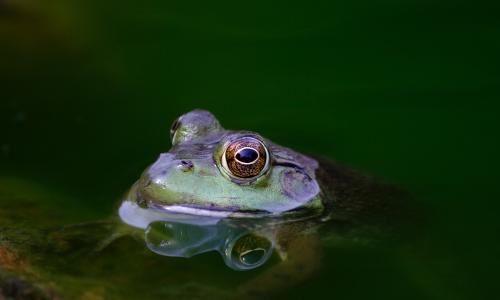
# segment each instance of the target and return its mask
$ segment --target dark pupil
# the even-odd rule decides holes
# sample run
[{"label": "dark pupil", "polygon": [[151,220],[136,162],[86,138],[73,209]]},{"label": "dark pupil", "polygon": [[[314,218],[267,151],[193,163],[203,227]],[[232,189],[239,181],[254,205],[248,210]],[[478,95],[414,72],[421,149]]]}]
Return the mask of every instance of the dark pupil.
[{"label": "dark pupil", "polygon": [[236,159],[241,162],[246,163],[250,163],[254,161],[258,158],[258,153],[254,149],[246,148],[247,149],[243,149],[236,154]]}]

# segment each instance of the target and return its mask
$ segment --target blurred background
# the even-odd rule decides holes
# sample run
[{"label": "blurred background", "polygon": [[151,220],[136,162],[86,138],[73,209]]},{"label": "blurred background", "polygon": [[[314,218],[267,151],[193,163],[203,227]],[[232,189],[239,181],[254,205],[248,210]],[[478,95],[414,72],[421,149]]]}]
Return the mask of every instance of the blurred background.
[{"label": "blurred background", "polygon": [[[310,283],[304,289],[289,296],[328,292],[328,282],[342,282],[334,286],[339,296],[366,296],[396,298],[412,295],[416,298],[455,299],[482,298],[495,290],[499,248],[498,237],[498,102],[500,98],[500,23],[498,2],[405,0],[357,1],[199,1],[168,1],[150,0],[138,2],[79,0],[22,1],[2,0],[0,5],[0,182],[7,190],[20,180],[32,182],[42,190],[67,195],[54,200],[68,215],[68,220],[82,220],[105,217],[113,213],[122,193],[136,180],[144,168],[170,147],[169,126],[177,116],[195,108],[207,109],[215,114],[226,128],[256,131],[276,142],[304,152],[327,156],[402,186],[411,192],[426,207],[433,221],[430,240],[440,256],[429,264],[428,269],[444,281],[399,282],[399,272],[378,265],[368,259],[357,265],[337,263],[339,270]],[[387,293],[385,279],[400,286]]]}]

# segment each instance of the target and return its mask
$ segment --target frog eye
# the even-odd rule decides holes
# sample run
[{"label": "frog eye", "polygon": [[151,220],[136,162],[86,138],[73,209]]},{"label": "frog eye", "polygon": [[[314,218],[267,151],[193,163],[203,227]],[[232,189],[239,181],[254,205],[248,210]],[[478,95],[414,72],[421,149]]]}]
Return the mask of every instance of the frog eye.
[{"label": "frog eye", "polygon": [[254,178],[264,173],[267,168],[269,160],[269,155],[266,146],[260,141],[252,137],[244,137],[230,143],[225,150],[222,157],[222,165],[229,174],[237,178],[248,179]]}]

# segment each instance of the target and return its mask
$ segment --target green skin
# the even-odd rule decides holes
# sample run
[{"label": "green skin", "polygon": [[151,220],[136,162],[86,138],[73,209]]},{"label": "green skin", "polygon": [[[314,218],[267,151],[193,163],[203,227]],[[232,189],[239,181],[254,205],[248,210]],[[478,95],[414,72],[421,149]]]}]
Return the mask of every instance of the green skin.
[{"label": "green skin", "polygon": [[[214,290],[212,282],[197,288],[200,293],[220,298],[254,298],[287,288],[305,280],[320,267],[321,249],[333,241],[336,244],[370,240],[375,234],[389,232],[393,225],[400,225],[402,219],[409,220],[400,208],[406,196],[397,189],[328,160],[314,159],[275,144],[255,133],[224,130],[210,112],[196,110],[181,116],[172,133],[172,149],[163,155],[144,172],[121,203],[119,211],[120,221],[115,218],[102,222],[91,222],[47,230],[42,228],[54,228],[53,219],[46,218],[45,212],[58,210],[37,208],[38,204],[50,202],[43,199],[44,191],[39,191],[23,196],[16,191],[30,191],[29,185],[12,182],[0,186],[12,187],[13,191],[0,189],[0,197],[7,199],[0,202],[0,283],[7,278],[17,286],[18,291],[33,293],[43,298],[99,299],[133,297],[131,293],[145,297],[144,292],[169,283],[170,288],[163,291],[165,297],[197,298],[181,283],[193,281],[192,274],[170,276],[168,282],[163,281],[164,270],[169,270],[173,264],[188,262],[166,259],[153,253],[144,254],[144,231],[150,223],[169,221],[172,216],[190,215],[194,223],[213,219],[228,222],[228,228],[236,227],[255,236],[237,247],[237,253],[248,253],[252,246],[262,249],[271,242],[280,262],[272,264],[252,280],[240,283],[235,294],[233,286]],[[269,161],[266,168],[258,177],[247,180],[231,176],[220,161],[227,143],[243,136],[250,136],[262,141],[269,153]],[[124,270],[116,280],[105,271],[108,265],[115,265]],[[210,279],[212,270],[197,265],[199,278]],[[128,282],[119,295],[113,287]],[[85,275],[68,272],[68,267],[75,270],[85,270]],[[20,226],[19,220],[24,216],[28,225]],[[64,203],[65,198],[47,194],[47,199],[61,198]],[[5,288],[0,284],[0,297]],[[140,274],[151,274],[143,279]],[[152,265],[165,266],[151,269]],[[91,297],[80,296],[85,293]]]}]

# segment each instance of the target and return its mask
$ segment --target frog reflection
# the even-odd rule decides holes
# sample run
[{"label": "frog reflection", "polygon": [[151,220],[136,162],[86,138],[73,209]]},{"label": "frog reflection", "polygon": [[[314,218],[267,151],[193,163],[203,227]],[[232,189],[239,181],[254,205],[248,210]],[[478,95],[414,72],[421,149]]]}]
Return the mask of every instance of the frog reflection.
[{"label": "frog reflection", "polygon": [[214,225],[200,225],[159,221],[149,224],[145,232],[145,239],[147,247],[155,253],[166,256],[189,257],[210,251],[218,251],[222,256],[227,266],[235,270],[246,270],[253,269],[262,265],[269,259],[274,249],[274,241],[272,236],[267,236],[254,232],[236,224],[229,224],[222,220]]}]

